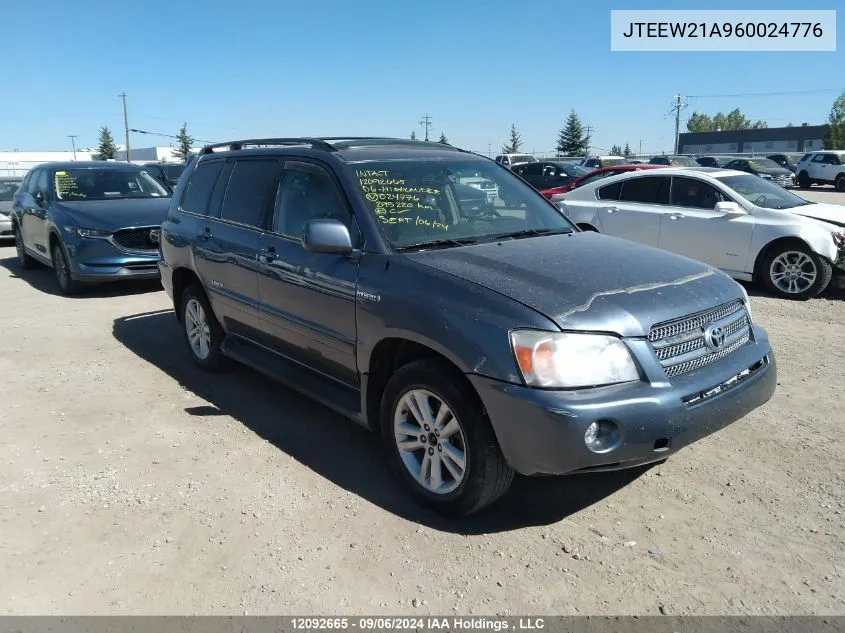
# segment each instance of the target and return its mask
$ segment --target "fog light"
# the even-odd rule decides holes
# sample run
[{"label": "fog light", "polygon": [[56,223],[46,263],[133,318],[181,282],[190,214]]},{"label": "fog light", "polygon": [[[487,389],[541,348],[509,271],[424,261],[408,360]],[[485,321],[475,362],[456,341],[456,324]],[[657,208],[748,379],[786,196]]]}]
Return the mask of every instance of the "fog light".
[{"label": "fog light", "polygon": [[600,453],[608,452],[616,448],[619,442],[619,433],[617,424],[610,420],[599,420],[590,424],[585,432],[584,439],[586,447],[593,452]]}]

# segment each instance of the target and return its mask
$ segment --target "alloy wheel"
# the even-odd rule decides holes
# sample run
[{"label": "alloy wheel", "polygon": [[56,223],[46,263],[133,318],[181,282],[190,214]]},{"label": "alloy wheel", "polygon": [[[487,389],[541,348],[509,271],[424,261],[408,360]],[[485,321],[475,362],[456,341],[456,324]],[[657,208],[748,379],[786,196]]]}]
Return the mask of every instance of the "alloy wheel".
[{"label": "alloy wheel", "polygon": [[67,288],[69,284],[68,269],[66,261],[60,246],[58,244],[54,246],[53,253],[53,263],[58,280],[61,288]]},{"label": "alloy wheel", "polygon": [[467,443],[462,426],[446,402],[431,392],[423,389],[412,389],[402,396],[394,412],[394,438],[402,464],[419,485],[429,492],[441,495],[447,494],[458,488],[464,479],[467,469]]},{"label": "alloy wheel", "polygon": [[815,283],[818,273],[816,265],[808,255],[799,251],[786,251],[773,259],[769,271],[771,281],[778,290],[786,294],[799,294],[808,290]]},{"label": "alloy wheel", "polygon": [[187,302],[185,310],[185,325],[189,343],[192,350],[196,357],[201,360],[205,360],[209,355],[211,348],[211,331],[207,316],[200,302],[193,298]]}]

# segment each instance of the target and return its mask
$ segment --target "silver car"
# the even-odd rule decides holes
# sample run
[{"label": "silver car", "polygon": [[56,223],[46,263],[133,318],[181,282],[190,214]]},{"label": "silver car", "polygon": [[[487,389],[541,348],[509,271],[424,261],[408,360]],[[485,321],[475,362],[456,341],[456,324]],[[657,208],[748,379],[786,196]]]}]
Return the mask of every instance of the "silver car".
[{"label": "silver car", "polygon": [[597,181],[567,193],[557,203],[560,209],[582,229],[597,231],[668,250],[712,265],[739,280],[760,281],[774,294],[803,300],[819,294],[833,281],[838,287],[845,287],[845,206],[812,203],[767,180],[740,171],[699,167],[632,172]]},{"label": "silver car", "polygon": [[0,176],[0,239],[13,237],[11,217],[14,195],[21,183],[23,176]]}]

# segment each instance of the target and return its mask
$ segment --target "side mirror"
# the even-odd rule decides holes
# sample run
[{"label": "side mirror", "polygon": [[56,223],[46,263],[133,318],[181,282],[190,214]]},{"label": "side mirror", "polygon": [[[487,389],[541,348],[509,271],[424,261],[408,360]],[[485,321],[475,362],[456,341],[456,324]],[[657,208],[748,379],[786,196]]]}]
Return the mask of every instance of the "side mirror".
[{"label": "side mirror", "polygon": [[45,203],[45,199],[43,191],[39,190],[35,192],[33,197],[35,202],[38,207],[43,207]]},{"label": "side mirror", "polygon": [[744,215],[746,212],[738,203],[730,201],[724,201],[722,202],[717,202],[714,209],[715,212],[725,215]]},{"label": "side mirror", "polygon": [[311,252],[332,254],[348,256],[354,251],[349,231],[345,224],[335,219],[316,219],[308,222],[305,226],[303,241],[304,248]]}]

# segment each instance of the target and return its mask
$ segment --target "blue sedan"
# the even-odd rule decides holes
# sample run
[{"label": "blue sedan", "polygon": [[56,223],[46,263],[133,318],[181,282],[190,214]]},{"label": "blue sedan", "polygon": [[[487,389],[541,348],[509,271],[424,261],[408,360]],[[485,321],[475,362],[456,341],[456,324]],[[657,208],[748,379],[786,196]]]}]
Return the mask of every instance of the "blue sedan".
[{"label": "blue sedan", "polygon": [[60,290],[65,294],[75,294],[86,284],[131,278],[157,278],[160,254],[158,246],[160,227],[167,213],[171,193],[142,167],[122,162],[92,161],[88,162],[48,163],[32,168],[15,194],[11,220],[19,262],[22,268],[29,268],[39,263],[53,267]]}]

